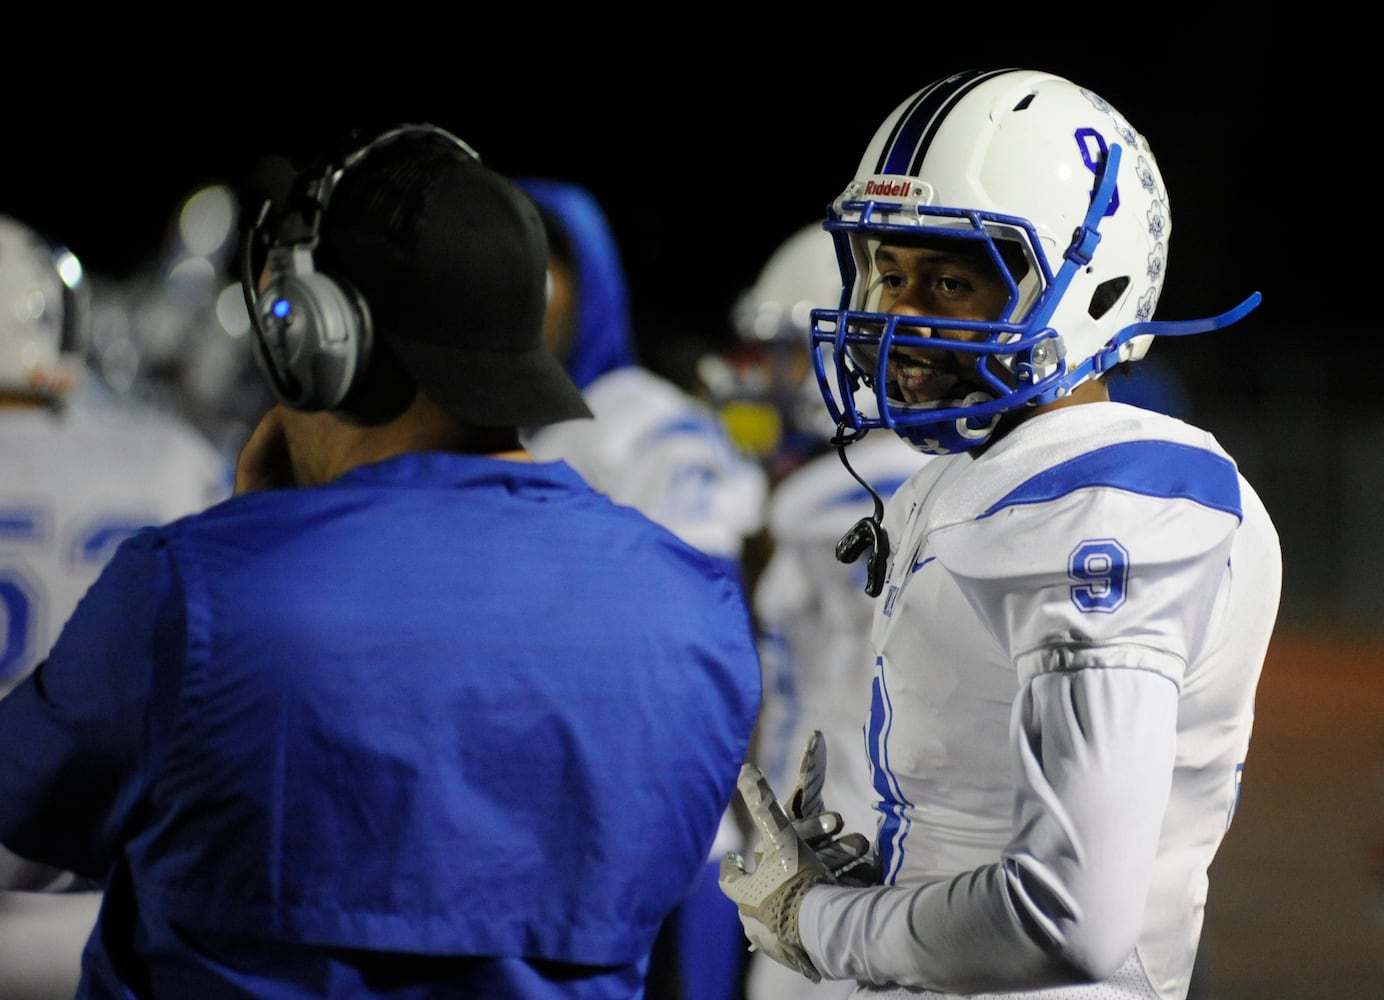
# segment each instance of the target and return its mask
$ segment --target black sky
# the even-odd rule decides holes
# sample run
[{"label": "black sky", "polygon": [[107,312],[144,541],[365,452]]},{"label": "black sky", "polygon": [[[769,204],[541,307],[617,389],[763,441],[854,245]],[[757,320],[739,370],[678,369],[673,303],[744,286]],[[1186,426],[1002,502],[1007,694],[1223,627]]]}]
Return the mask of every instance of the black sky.
[{"label": "black sky", "polygon": [[896,46],[877,46],[892,58],[863,56],[870,46],[771,48],[756,36],[631,49],[598,40],[577,47],[556,31],[520,50],[510,34],[476,34],[438,55],[420,55],[400,71],[326,57],[259,72],[233,58],[182,59],[178,69],[133,58],[68,77],[58,76],[6,113],[5,149],[0,168],[0,210],[44,229],[76,251],[91,271],[118,277],[136,272],[157,253],[179,201],[198,185],[218,180],[239,187],[262,154],[304,155],[356,128],[367,131],[402,121],[432,121],[466,138],[489,164],[509,174],[558,176],[585,183],[605,204],[624,254],[641,331],[684,330],[721,337],[729,304],[782,238],[816,217],[847,182],[874,129],[901,100],[935,78],[974,65],[1026,65],[1062,73],[1102,94],[1145,134],[1154,148],[1171,195],[1175,233],[1160,318],[1188,318],[1223,311],[1257,288],[1274,303],[1273,265],[1259,249],[1270,246],[1264,170],[1246,157],[1271,123],[1263,100],[1270,58],[1260,50],[1216,51],[1212,42],[1181,52],[1076,48],[1067,53],[1023,39],[992,42],[970,54],[912,55]]}]

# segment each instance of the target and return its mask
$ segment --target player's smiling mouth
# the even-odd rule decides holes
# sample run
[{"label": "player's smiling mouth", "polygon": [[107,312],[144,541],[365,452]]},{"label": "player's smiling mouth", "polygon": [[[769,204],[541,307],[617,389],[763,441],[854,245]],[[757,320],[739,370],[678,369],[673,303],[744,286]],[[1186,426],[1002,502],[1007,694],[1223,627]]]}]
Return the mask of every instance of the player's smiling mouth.
[{"label": "player's smiling mouth", "polygon": [[959,375],[950,359],[910,355],[896,349],[890,354],[889,365],[890,378],[897,386],[904,400],[911,403],[925,402],[941,398],[960,380]]}]

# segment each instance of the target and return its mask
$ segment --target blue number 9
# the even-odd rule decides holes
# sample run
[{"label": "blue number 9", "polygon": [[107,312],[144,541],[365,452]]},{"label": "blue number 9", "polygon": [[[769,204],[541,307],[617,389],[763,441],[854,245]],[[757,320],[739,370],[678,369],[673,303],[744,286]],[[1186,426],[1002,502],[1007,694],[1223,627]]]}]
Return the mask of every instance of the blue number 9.
[{"label": "blue number 9", "polygon": [[1069,576],[1075,583],[1071,588],[1071,600],[1082,613],[1112,613],[1125,602],[1129,568],[1128,551],[1114,539],[1083,540],[1069,556]]}]

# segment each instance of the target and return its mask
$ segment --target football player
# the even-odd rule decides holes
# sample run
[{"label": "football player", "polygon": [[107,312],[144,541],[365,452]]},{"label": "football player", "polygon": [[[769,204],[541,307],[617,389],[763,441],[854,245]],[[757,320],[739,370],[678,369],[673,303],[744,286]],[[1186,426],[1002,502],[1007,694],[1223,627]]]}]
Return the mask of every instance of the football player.
[{"label": "football player", "polygon": [[1152,319],[1166,277],[1171,221],[1167,189],[1148,141],[1094,91],[1044,71],[1004,69],[962,72],[924,87],[897,106],[878,130],[827,220],[849,287],[844,309],[813,311],[818,375],[831,419],[857,429],[887,428],[933,459],[892,495],[883,517],[854,548],[888,553],[871,632],[875,668],[866,727],[873,793],[882,816],[869,853],[874,884],[846,884],[835,877],[825,818],[814,827],[795,795],[783,807],[755,767],[743,769],[739,790],[762,835],[756,864],[730,854],[720,880],[753,944],[810,979],[858,980],[861,997],[1034,992],[1064,1000],[1186,996],[1203,923],[1210,865],[1235,812],[1250,737],[1255,691],[1279,605],[1282,560],[1276,529],[1258,496],[1211,433],[1156,411],[1111,401],[1107,373],[1143,357],[1155,336],[1198,333],[1235,323],[1258,303],[1259,295],[1212,319],[1166,323]]}]

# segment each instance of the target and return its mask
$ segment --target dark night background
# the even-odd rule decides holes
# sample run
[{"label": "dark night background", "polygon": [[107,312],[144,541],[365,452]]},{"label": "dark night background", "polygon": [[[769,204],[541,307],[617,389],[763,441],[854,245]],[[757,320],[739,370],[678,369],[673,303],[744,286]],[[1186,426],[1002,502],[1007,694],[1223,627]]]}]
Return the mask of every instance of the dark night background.
[{"label": "dark night background", "polygon": [[1193,338],[1160,338],[1149,355],[1169,363],[1189,387],[1192,419],[1225,445],[1266,502],[1283,540],[1284,580],[1278,631],[1260,690],[1246,799],[1214,870],[1207,936],[1219,1000],[1376,995],[1380,978],[1384,869],[1379,866],[1384,598],[1378,567],[1384,564],[1384,371],[1377,363],[1376,285],[1362,274],[1373,258],[1374,107],[1377,31],[1327,11],[1068,6],[1035,10],[1047,30],[1024,32],[1015,6],[987,5],[973,16],[933,5],[867,4],[770,8],[642,5],[608,16],[600,7],[515,5],[484,16],[470,6],[311,7],[293,21],[290,7],[61,9],[46,27],[14,16],[0,80],[0,209],[69,244],[93,273],[124,280],[152,266],[182,198],[210,181],[239,185],[262,154],[304,155],[348,132],[427,120],[463,136],[491,166],[511,175],[547,175],[583,182],[604,202],[625,257],[644,359],[661,368],[691,346],[728,342],[727,310],[781,239],[823,212],[848,181],[874,129],[898,103],[931,80],[971,66],[1027,66],[1063,74],[1104,96],[1149,139],[1170,192],[1173,232],[1159,319],[1195,319],[1228,310],[1257,289],[1264,304],[1234,328]]},{"label": "dark night background", "polygon": [[1352,114],[1348,101],[1307,103],[1286,88],[1286,63],[1269,42],[1167,28],[1123,34],[1121,44],[990,37],[949,24],[941,33],[874,24],[874,32],[831,34],[835,21],[787,35],[777,27],[681,28],[678,37],[594,16],[520,31],[512,26],[459,32],[434,48],[378,43],[388,62],[324,44],[238,52],[221,44],[197,52],[191,41],[50,75],[36,88],[31,74],[5,71],[10,94],[26,91],[4,114],[0,208],[68,244],[92,273],[120,278],[150,266],[182,198],[206,182],[242,185],[258,158],[272,152],[300,160],[358,128],[365,134],[401,122],[431,121],[465,138],[491,166],[511,175],[549,175],[585,183],[606,206],[627,266],[641,350],[650,366],[676,376],[696,349],[729,343],[728,308],[782,238],[817,217],[846,184],[874,130],[901,100],[939,76],[977,65],[1022,65],[1063,74],[1104,96],[1149,139],[1169,189],[1173,224],[1167,280],[1156,318],[1193,319],[1224,312],[1257,290],[1265,297],[1259,309],[1228,331],[1156,342],[1150,354],[1170,364],[1189,387],[1193,419],[1220,437],[1263,494],[1282,531],[1288,564],[1284,613],[1375,626],[1384,618],[1384,598],[1370,568],[1384,560],[1384,536],[1373,513],[1384,475],[1372,473],[1384,428],[1382,372],[1301,334],[1324,335],[1344,305],[1349,254],[1319,245],[1334,217],[1307,213],[1320,197],[1349,193],[1328,180],[1338,167],[1332,137]]},{"label": "dark night background", "polygon": [[727,306],[784,236],[817,216],[846,183],[875,128],[896,104],[932,79],[972,65],[1028,65],[1064,74],[1105,96],[1150,140],[1170,189],[1174,237],[1160,318],[1184,318],[1222,311],[1257,288],[1265,293],[1264,315],[1285,305],[1265,254],[1272,218],[1262,211],[1264,170],[1245,154],[1271,125],[1265,101],[1269,58],[1260,50],[1135,51],[1054,47],[1019,38],[975,47],[976,56],[956,54],[966,46],[915,46],[945,54],[901,58],[895,44],[877,46],[889,59],[804,42],[791,49],[777,30],[663,46],[622,47],[594,30],[581,45],[554,26],[519,47],[506,31],[473,31],[443,53],[417,56],[405,69],[373,69],[371,60],[284,59],[284,68],[248,67],[234,58],[161,50],[162,64],[134,57],[65,77],[57,73],[5,115],[5,153],[0,170],[0,207],[68,244],[94,273],[130,274],[155,254],[181,196],[210,179],[238,185],[261,154],[305,155],[355,129],[370,130],[403,121],[431,121],[467,139],[490,165],[510,174],[547,174],[584,182],[604,202],[624,252],[645,341],[672,335],[723,336]]}]

